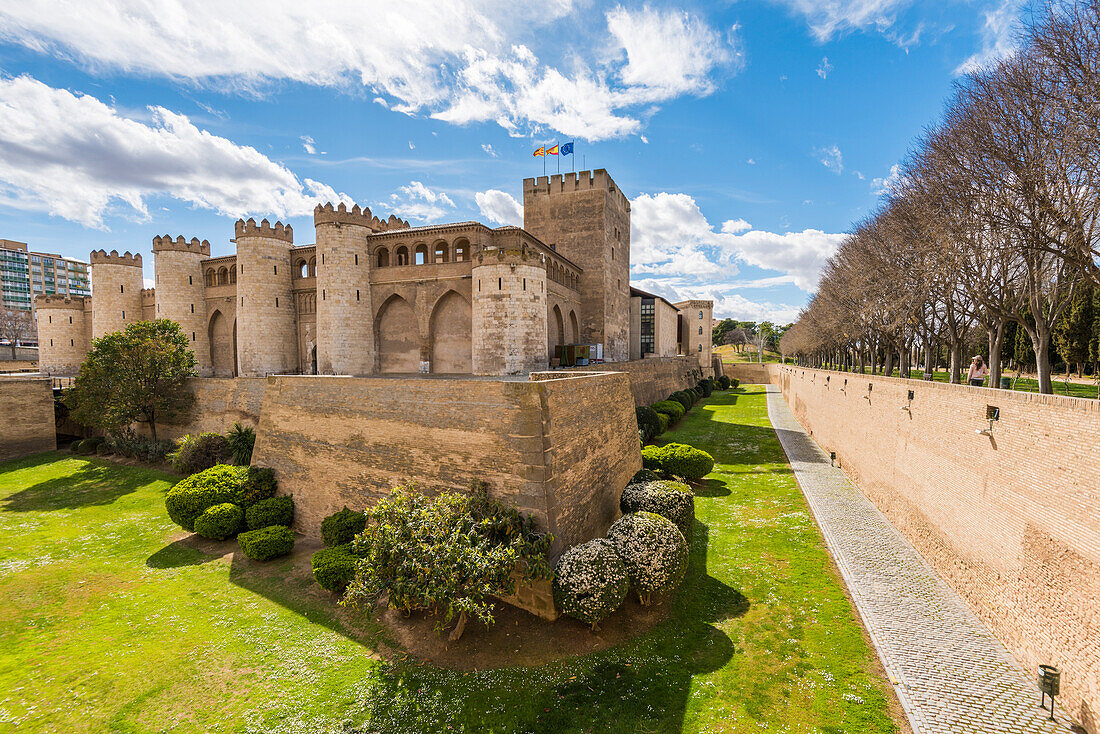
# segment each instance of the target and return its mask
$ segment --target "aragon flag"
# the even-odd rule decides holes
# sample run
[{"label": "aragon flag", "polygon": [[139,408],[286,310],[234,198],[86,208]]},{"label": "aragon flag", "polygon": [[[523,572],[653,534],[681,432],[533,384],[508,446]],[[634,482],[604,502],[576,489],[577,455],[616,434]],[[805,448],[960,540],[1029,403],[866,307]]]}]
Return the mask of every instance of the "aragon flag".
[{"label": "aragon flag", "polygon": [[546,149],[545,154],[548,155],[558,155],[559,147],[556,143],[553,147]]},{"label": "aragon flag", "polygon": [[545,147],[541,147],[533,152],[533,157],[546,156],[546,151]]}]

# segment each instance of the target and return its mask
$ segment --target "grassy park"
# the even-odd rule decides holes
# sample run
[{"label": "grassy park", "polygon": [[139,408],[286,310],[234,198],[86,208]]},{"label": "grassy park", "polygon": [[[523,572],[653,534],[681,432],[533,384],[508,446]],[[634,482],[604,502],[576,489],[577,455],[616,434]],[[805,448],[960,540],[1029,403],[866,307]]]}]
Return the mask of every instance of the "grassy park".
[{"label": "grassy park", "polygon": [[[197,540],[167,520],[162,500],[174,476],[103,460],[53,452],[0,465],[0,690],[0,731],[39,732],[759,732],[892,732],[894,704],[767,418],[764,388],[751,386],[703,400],[661,440],[690,443],[713,453],[717,465],[697,491],[691,570],[659,622],[636,638],[606,649],[526,667],[452,670],[406,653],[374,611],[350,612],[294,568],[308,567],[308,543],[289,556],[263,565],[241,557],[235,543]],[[466,635],[474,642],[487,631],[474,627]],[[564,618],[554,624],[575,629],[578,623]]]}]

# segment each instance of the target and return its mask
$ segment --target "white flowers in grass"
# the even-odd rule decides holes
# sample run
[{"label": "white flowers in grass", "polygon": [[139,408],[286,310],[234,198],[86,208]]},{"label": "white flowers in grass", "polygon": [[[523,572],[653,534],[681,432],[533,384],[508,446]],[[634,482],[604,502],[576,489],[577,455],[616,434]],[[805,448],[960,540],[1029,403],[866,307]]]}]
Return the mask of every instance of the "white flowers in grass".
[{"label": "white flowers in grass", "polygon": [[608,529],[607,537],[625,566],[631,584],[643,605],[647,605],[654,594],[663,594],[674,590],[683,579],[688,563],[688,553],[685,538],[675,524],[660,515],[645,511],[625,514]]},{"label": "white flowers in grass", "polygon": [[553,592],[556,605],[562,613],[591,624],[595,630],[598,623],[621,605],[626,596],[629,585],[627,570],[611,542],[604,539],[596,539],[569,549],[559,559],[553,579]]}]

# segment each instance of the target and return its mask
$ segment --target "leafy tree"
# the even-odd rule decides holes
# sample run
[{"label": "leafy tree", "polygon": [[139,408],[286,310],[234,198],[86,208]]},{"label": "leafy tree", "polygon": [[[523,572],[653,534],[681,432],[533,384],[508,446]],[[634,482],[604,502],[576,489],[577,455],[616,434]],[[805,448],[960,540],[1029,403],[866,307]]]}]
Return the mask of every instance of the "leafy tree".
[{"label": "leafy tree", "polygon": [[714,327],[712,333],[712,338],[713,346],[718,346],[728,343],[724,340],[727,334],[737,328],[737,322],[727,318],[719,321]]},{"label": "leafy tree", "polygon": [[1093,289],[1082,285],[1078,287],[1069,305],[1055,324],[1053,332],[1053,338],[1056,349],[1066,363],[1067,376],[1072,364],[1077,366],[1079,375],[1083,375],[1083,364],[1089,360],[1089,348],[1095,325],[1096,315],[1093,309],[1094,303]]},{"label": "leafy tree", "polygon": [[121,431],[134,422],[148,423],[152,438],[156,441],[156,422],[170,419],[186,411],[194,399],[185,387],[186,378],[195,376],[195,360],[187,339],[176,322],[164,319],[131,323],[124,331],[109,333],[95,340],[65,401],[76,421],[114,433]]}]

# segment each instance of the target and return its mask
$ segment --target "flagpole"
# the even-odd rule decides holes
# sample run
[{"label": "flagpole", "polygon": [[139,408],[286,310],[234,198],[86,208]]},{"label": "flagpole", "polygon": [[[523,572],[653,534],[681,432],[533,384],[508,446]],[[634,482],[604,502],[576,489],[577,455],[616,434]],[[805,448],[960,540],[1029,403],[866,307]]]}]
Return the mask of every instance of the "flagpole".
[{"label": "flagpole", "polygon": [[[557,160],[557,173],[560,174],[560,162],[561,154],[560,156],[560,151],[559,149],[559,154],[556,156]],[[555,146],[559,145],[556,141]]]},{"label": "flagpole", "polygon": [[575,138],[572,142],[571,152],[573,169],[573,173],[576,174],[575,155]]}]

